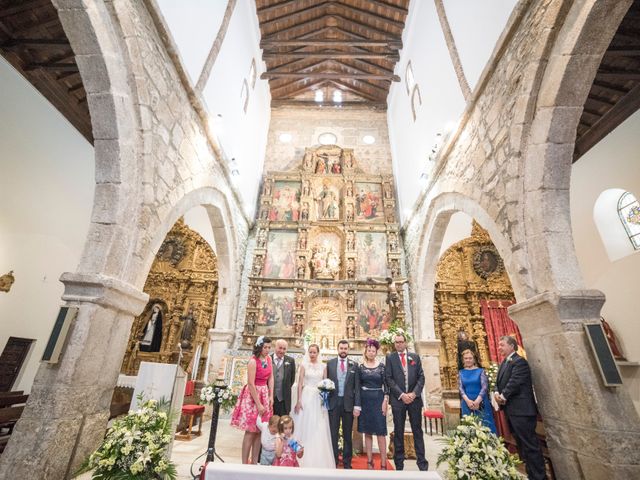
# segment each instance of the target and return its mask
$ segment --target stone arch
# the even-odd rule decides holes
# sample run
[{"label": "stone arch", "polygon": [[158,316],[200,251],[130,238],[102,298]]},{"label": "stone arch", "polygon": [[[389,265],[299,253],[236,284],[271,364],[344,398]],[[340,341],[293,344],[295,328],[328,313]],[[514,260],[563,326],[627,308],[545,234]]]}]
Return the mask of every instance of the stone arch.
[{"label": "stone arch", "polygon": [[445,232],[452,214],[458,211],[464,212],[476,220],[489,234],[504,262],[505,268],[513,287],[516,298],[526,298],[530,293],[526,283],[522,281],[521,275],[527,272],[517,262],[510,243],[494,220],[476,201],[460,193],[448,192],[439,195],[432,199],[427,211],[426,220],[418,240],[420,247],[417,255],[415,271],[411,272],[415,292],[412,301],[414,308],[414,324],[415,336],[417,340],[435,339],[433,311],[436,267],[438,263],[440,249]]},{"label": "stone arch", "polygon": [[231,329],[235,327],[236,310],[237,306],[235,300],[240,281],[240,276],[237,233],[232,220],[232,213],[226,197],[223,193],[212,187],[201,187],[188,193],[177,202],[173,206],[160,222],[142,262],[142,267],[139,276],[136,280],[136,285],[143,285],[156,253],[169,231],[178,219],[195,206],[203,206],[207,211],[214,235],[218,265],[218,286],[219,290],[218,307],[216,315],[216,329]]},{"label": "stone arch", "polygon": [[524,153],[524,210],[530,218],[524,225],[527,256],[531,259],[530,265],[532,278],[538,292],[558,290],[572,290],[584,288],[583,282],[573,244],[569,203],[570,178],[577,126],[589,91],[603,55],[633,0],[618,1],[614,0],[596,1],[592,0],[587,2],[572,2],[565,15],[560,15],[558,22],[559,31],[551,48],[547,65],[539,89],[528,144]]}]

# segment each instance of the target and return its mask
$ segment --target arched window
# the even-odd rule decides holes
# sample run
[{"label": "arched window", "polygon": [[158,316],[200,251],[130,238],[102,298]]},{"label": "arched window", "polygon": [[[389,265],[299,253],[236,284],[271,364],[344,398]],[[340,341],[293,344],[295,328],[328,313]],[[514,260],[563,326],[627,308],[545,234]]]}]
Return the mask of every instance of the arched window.
[{"label": "arched window", "polygon": [[253,58],[251,63],[249,75],[249,81],[252,89],[255,88],[256,81],[257,77],[257,73],[256,64],[255,58]]},{"label": "arched window", "polygon": [[413,73],[411,61],[409,61],[406,67],[405,74],[405,84],[408,96],[409,95],[410,95],[416,83],[415,78]]},{"label": "arched window", "polygon": [[246,77],[243,81],[243,83],[241,93],[241,98],[243,102],[243,110],[245,114],[247,111],[249,100],[249,88],[248,83]]},{"label": "arched window", "polygon": [[624,227],[628,237],[634,249],[639,250],[640,248],[640,204],[634,195],[629,192],[624,192],[619,198],[617,206],[618,215]]},{"label": "arched window", "polygon": [[418,108],[422,103],[421,95],[420,90],[418,84],[414,85],[413,90],[411,94],[411,105],[414,123],[417,117],[417,110]]}]

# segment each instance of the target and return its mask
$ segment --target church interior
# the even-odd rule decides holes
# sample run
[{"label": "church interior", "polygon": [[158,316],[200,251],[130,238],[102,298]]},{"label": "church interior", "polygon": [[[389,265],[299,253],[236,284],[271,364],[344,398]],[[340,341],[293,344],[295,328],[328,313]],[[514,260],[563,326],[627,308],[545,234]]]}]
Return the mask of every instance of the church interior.
[{"label": "church interior", "polygon": [[[218,380],[237,393],[246,381],[252,349],[262,336],[288,341],[288,354],[300,360],[309,344],[318,344],[325,359],[336,355],[339,340],[348,340],[351,358],[359,363],[368,338],[381,339],[391,327],[405,328],[425,372],[424,408],[441,414],[441,434],[460,422],[458,379],[461,349],[472,348],[483,368],[502,362],[497,345],[502,335],[514,336],[530,366],[539,414],[537,428],[549,479],[640,479],[640,342],[635,298],[640,292],[640,0],[181,0],[0,0],[0,377],[0,478],[70,478],[103,440],[107,426],[134,406],[142,377],[183,406],[200,404],[200,389]],[[190,463],[205,450],[211,406],[199,418],[203,434],[190,444],[193,417],[181,415],[172,451],[180,453],[179,478],[189,478]],[[226,411],[219,419],[220,451],[241,463]],[[148,364],[172,366],[168,377],[149,379]],[[606,342],[592,340],[589,327],[597,326]],[[440,448],[425,431],[433,459]],[[504,442],[515,452],[515,442],[507,432]]]}]

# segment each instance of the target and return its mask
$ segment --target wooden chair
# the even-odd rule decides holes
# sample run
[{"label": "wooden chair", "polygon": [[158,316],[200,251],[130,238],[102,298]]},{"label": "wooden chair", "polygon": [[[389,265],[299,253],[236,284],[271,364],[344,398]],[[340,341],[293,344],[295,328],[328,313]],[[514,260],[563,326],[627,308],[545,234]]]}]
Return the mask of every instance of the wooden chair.
[{"label": "wooden chair", "polygon": [[[191,441],[193,435],[199,436],[201,434],[202,420],[203,415],[205,410],[205,406],[201,405],[184,405],[182,408],[182,414],[189,419],[188,422],[188,426],[186,431],[182,431],[176,435],[176,439],[185,440]],[[198,420],[198,432],[192,432],[193,424]]]}]

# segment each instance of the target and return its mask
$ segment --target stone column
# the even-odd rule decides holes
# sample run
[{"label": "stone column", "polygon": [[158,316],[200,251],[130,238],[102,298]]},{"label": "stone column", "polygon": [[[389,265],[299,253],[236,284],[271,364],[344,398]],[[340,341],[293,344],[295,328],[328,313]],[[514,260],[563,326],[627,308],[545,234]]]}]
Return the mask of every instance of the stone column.
[{"label": "stone column", "polygon": [[64,273],[60,280],[66,285],[63,297],[67,305],[80,308],[77,317],[71,325],[58,364],[41,364],[38,371],[25,409],[0,460],[0,478],[13,479],[24,478],[61,479],[70,477],[103,439],[110,409],[110,403],[121,365],[134,316],[142,312],[149,296],[134,287],[119,280],[100,275]]},{"label": "stone column", "polygon": [[548,445],[557,478],[619,480],[640,478],[640,421],[626,388],[604,388],[597,364],[584,332],[584,323],[599,323],[600,311],[606,297],[595,289],[563,292],[546,292],[509,308],[509,313],[516,321],[522,334],[533,377],[537,400],[544,422]]},{"label": "stone column", "polygon": [[205,378],[207,382],[212,382],[216,380],[220,374],[219,370],[222,365],[222,360],[226,351],[234,340],[235,336],[235,331],[226,329],[216,329],[209,329],[209,353],[207,365],[207,370]]},{"label": "stone column", "polygon": [[425,407],[429,409],[442,410],[442,389],[439,364],[439,357],[441,340],[437,339],[432,339],[428,340],[416,340],[415,344],[417,352],[420,355],[425,376],[425,400],[424,398]]}]

